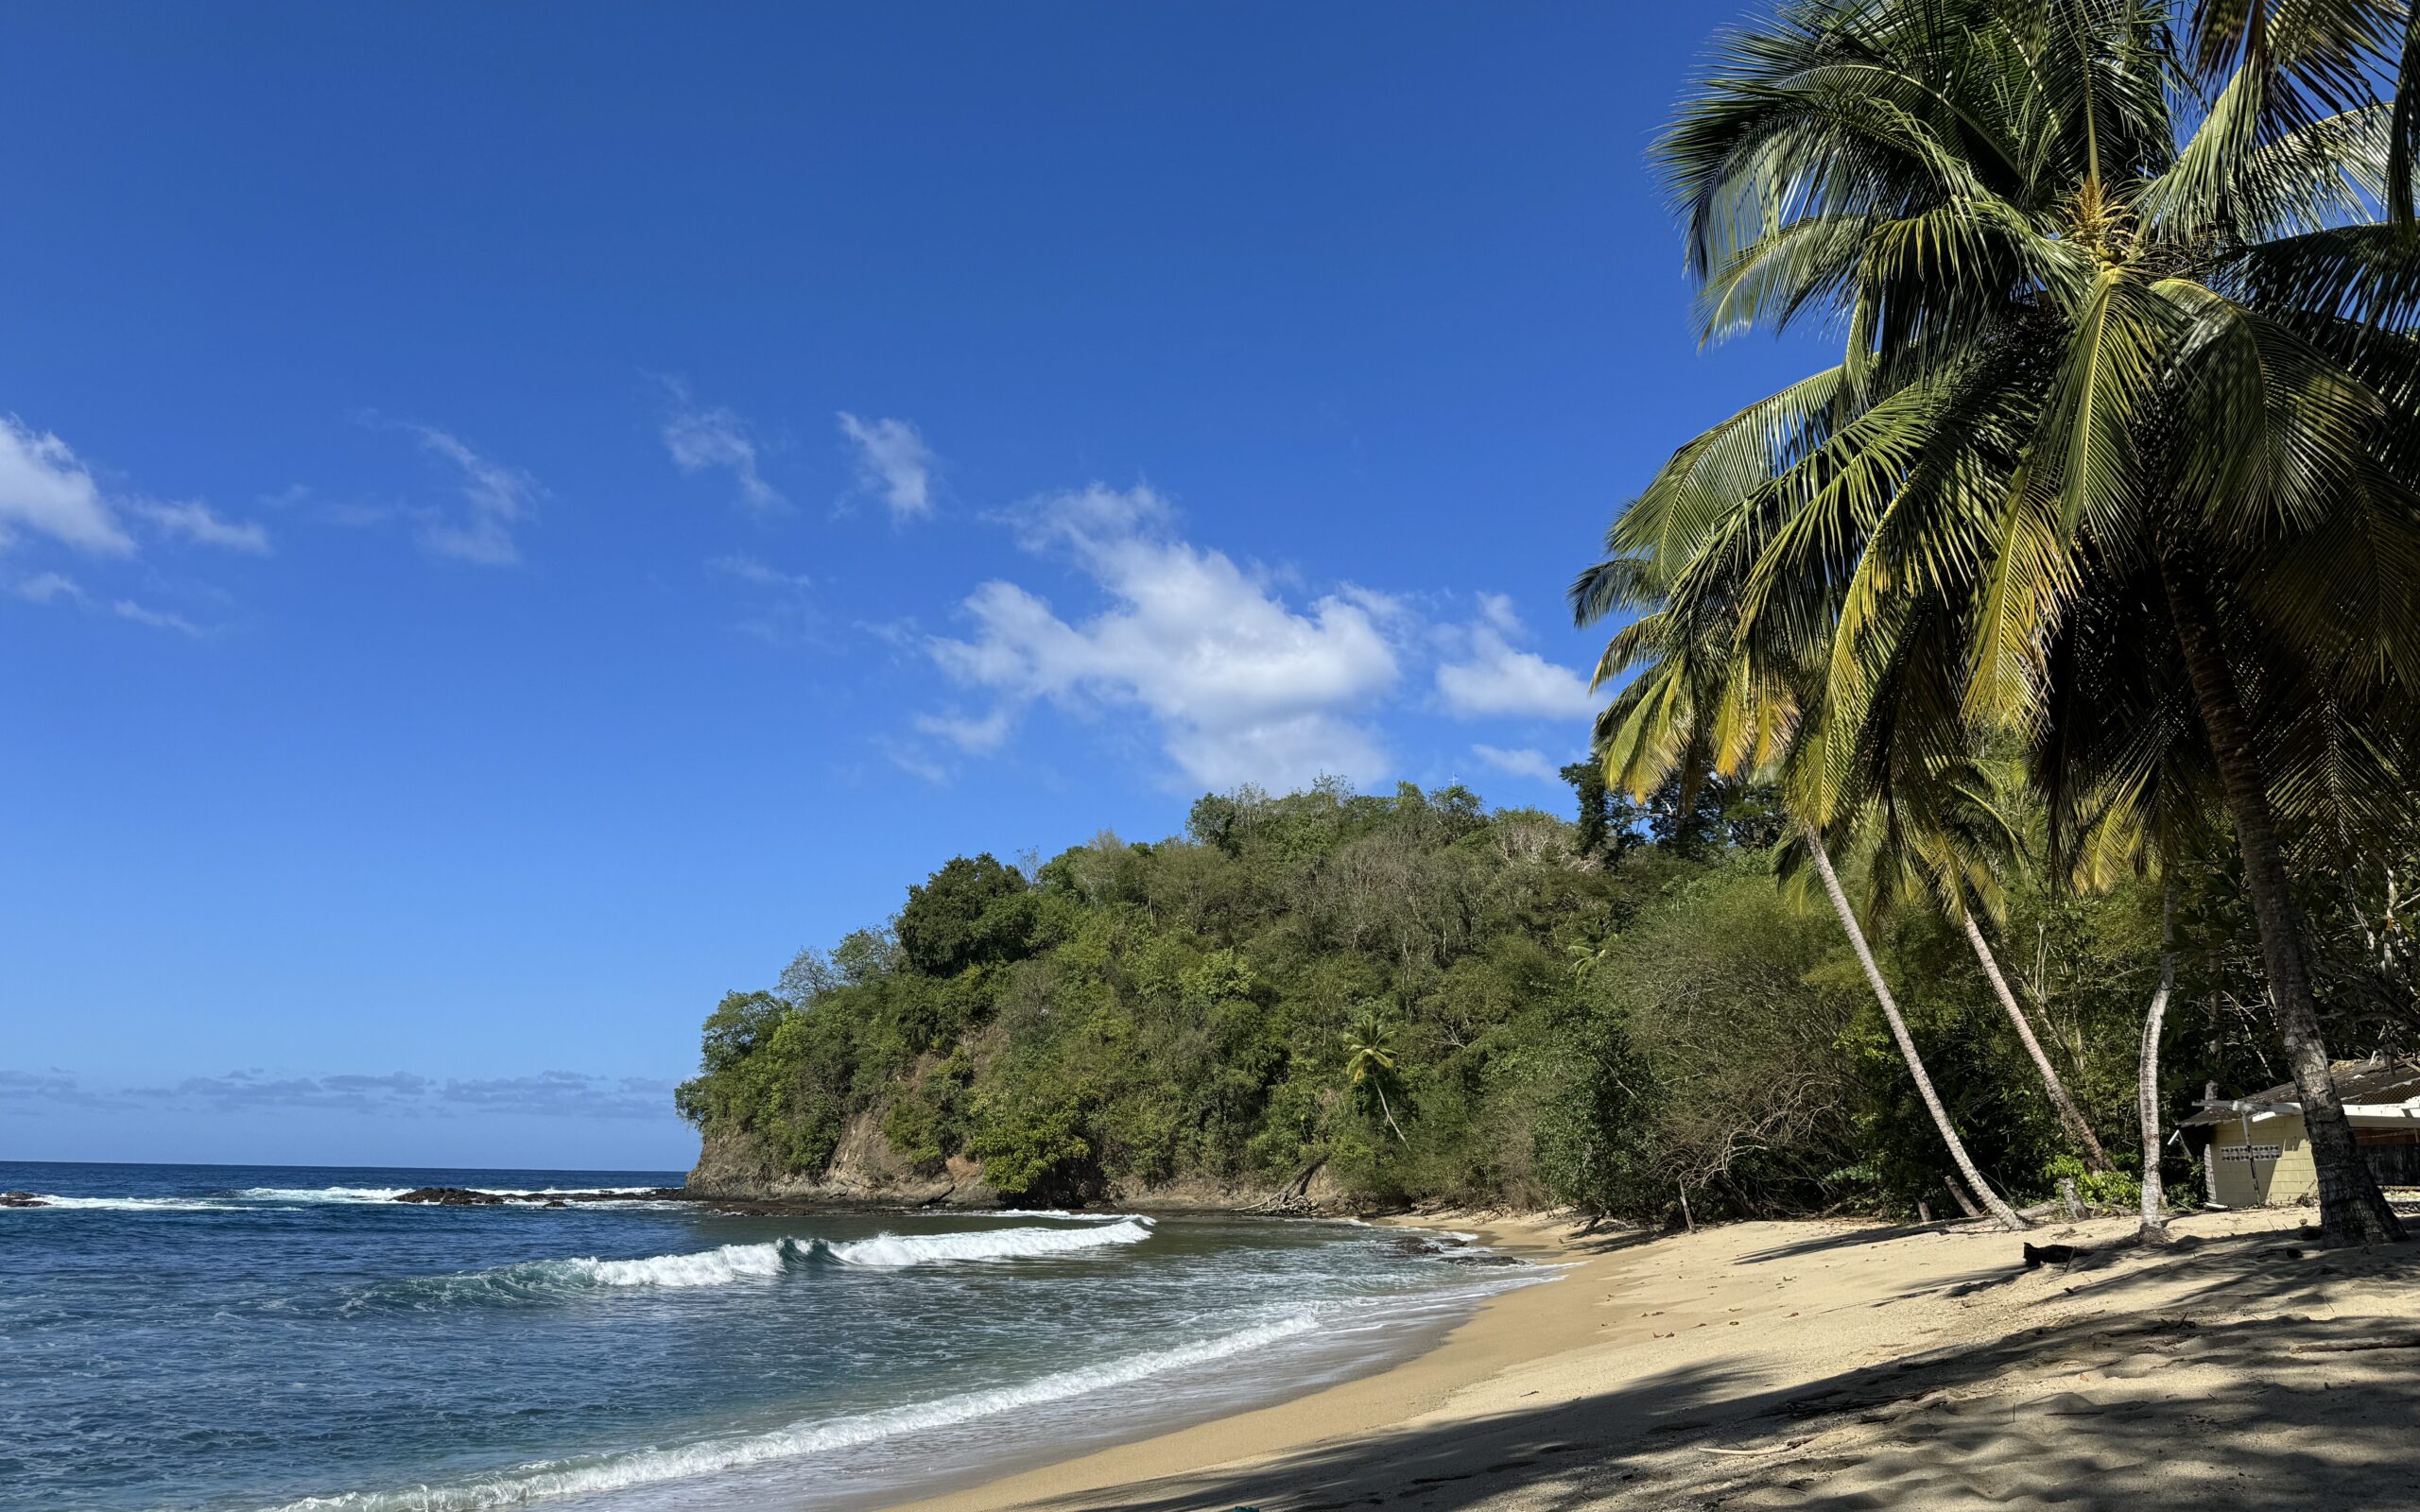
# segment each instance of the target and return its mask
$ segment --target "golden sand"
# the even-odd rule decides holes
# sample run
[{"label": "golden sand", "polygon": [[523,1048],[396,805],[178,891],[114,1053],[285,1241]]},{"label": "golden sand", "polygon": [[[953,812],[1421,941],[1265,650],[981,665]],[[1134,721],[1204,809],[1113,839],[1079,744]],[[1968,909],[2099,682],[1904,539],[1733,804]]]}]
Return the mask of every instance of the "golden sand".
[{"label": "golden sand", "polygon": [[2375,1251],[2319,1251],[2297,1232],[2308,1213],[2285,1211],[2192,1215],[2174,1225],[2182,1243],[2164,1251],[2130,1246],[2131,1220],[2100,1220],[2025,1236],[2079,1248],[2073,1266],[2024,1270],[2014,1235],[1817,1222],[1738,1224],[1674,1237],[1584,1233],[1551,1220],[1451,1219],[1497,1247],[1574,1266],[1558,1280],[1496,1297],[1426,1355],[1294,1400],[914,1503],[917,1512],[1098,1508],[1234,1508],[1314,1512],[1357,1504],[1522,1512],[1582,1508],[2105,1508],[2119,1512],[2278,1507],[2420,1507],[2420,1244]]}]

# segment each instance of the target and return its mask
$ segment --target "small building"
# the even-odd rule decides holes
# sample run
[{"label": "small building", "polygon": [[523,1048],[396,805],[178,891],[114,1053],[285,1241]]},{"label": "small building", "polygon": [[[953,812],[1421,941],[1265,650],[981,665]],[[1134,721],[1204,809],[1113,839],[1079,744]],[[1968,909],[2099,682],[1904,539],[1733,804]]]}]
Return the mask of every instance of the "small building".
[{"label": "small building", "polygon": [[[2238,1208],[2296,1202],[2316,1195],[2316,1170],[2306,1140],[2303,1110],[2296,1087],[2289,1083],[2236,1099],[2204,1099],[2201,1111],[2180,1122],[2178,1132],[2189,1148],[2204,1157],[2209,1200],[2220,1207]],[[2379,1058],[2335,1063],[2334,1082],[2365,1159],[2382,1187],[2420,1188],[2420,1060]]]}]

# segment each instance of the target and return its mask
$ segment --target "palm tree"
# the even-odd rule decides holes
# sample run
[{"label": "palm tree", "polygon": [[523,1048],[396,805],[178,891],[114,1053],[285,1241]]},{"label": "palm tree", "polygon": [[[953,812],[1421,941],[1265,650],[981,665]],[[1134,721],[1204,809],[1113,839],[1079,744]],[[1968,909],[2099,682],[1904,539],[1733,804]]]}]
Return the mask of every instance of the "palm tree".
[{"label": "palm tree", "polygon": [[[2333,1084],[2288,880],[2290,847],[2373,843],[2408,826],[2420,687],[2420,237],[2377,220],[2399,134],[2390,108],[2318,64],[2337,43],[2283,20],[2224,74],[2188,69],[2177,29],[2160,9],[2117,0],[1796,0],[1767,24],[1732,36],[1658,149],[1683,210],[1708,335],[1829,316],[1847,330],[1846,359],[1686,445],[1615,528],[1615,559],[1592,576],[1612,586],[1658,574],[1674,621],[1727,616],[1733,689],[1821,668],[1799,700],[1797,812],[1813,831],[1871,797],[1853,779],[1879,732],[1931,755],[1905,769],[1946,771],[1978,730],[2010,731],[2026,745],[2037,786],[2065,755],[2083,684],[2169,689],[2219,782],[2261,938],[2269,996],[2305,1110],[2327,1235],[2341,1241],[2401,1235],[2359,1155]],[[2335,95],[2280,86],[2316,71],[2334,80]]]},{"label": "palm tree", "polygon": [[[1903,893],[1924,893],[1967,942],[2018,1042],[2030,1058],[2062,1125],[2096,1172],[2114,1169],[2109,1157],[2040,1042],[2032,1023],[2014,995],[1978,919],[1979,912],[1996,914],[2006,905],[2003,875],[2022,865],[2024,845],[2014,812],[2020,806],[2005,764],[1968,758],[1947,780],[1880,781],[1859,826],[1874,836],[1866,911],[1870,917],[1883,912]],[[1897,799],[1902,791],[1931,794],[1936,803],[1923,807]]]},{"label": "palm tree", "polygon": [[1408,1142],[1394,1117],[1386,1092],[1388,1084],[1399,1082],[1391,1027],[1374,1012],[1365,1013],[1347,1033],[1345,1073],[1348,1086],[1357,1093],[1374,1094],[1387,1125],[1401,1143],[1408,1146]]},{"label": "palm tree", "polygon": [[[1608,782],[1642,799],[1677,773],[1685,808],[1690,800],[1689,787],[1711,764],[1733,771],[1787,769],[1802,711],[1794,683],[1778,671],[1752,667],[1737,658],[1727,611],[1670,604],[1663,565],[1651,557],[1616,555],[1583,574],[1571,591],[1576,618],[1584,625],[1634,602],[1666,600],[1614,635],[1598,667],[1592,688],[1638,669],[1598,718],[1595,738]],[[1797,834],[1857,957],[1922,1102],[1965,1183],[2004,1228],[2020,1231],[2029,1226],[1982,1177],[1950,1118],[1837,874],[1821,830],[1812,819],[1800,818]],[[1632,519],[1628,513],[1615,527],[1617,537]],[[1784,782],[1786,806],[1796,784]]]}]

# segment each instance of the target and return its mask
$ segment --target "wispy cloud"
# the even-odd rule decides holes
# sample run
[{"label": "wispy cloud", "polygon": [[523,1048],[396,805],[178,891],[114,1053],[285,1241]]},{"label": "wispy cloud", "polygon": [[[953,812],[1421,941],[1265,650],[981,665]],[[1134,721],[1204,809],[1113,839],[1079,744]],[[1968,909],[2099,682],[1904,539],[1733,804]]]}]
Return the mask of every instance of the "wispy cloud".
[{"label": "wispy cloud", "polygon": [[40,605],[65,605],[90,612],[102,612],[150,628],[169,630],[197,639],[207,633],[186,617],[122,597],[103,602],[68,576],[54,571],[29,576],[10,585],[9,592],[20,600]]},{"label": "wispy cloud", "polygon": [[921,726],[967,750],[999,745],[1017,712],[1039,698],[1079,708],[1137,708],[1154,722],[1164,750],[1185,782],[1219,788],[1248,782],[1290,786],[1328,774],[1366,780],[1382,775],[1388,762],[1369,713],[1400,676],[1397,657],[1367,597],[1336,592],[1295,609],[1264,577],[1248,573],[1223,554],[1180,539],[1168,503],[1146,487],[1121,490],[1097,486],[1039,500],[1017,514],[1021,543],[1028,550],[1069,558],[1108,600],[1100,613],[1072,623],[1023,586],[997,580],[981,585],[962,605],[976,630],[970,639],[932,638],[926,649],[959,685],[994,694],[994,709],[979,717],[929,714]]},{"label": "wispy cloud", "polygon": [[0,550],[8,550],[21,532],[32,532],[88,554],[109,557],[130,557],[137,548],[85,463],[56,435],[32,429],[13,415],[0,415]]},{"label": "wispy cloud", "polygon": [[424,452],[444,463],[453,476],[461,506],[452,509],[424,507],[406,510],[419,524],[419,539],[424,550],[484,567],[512,565],[521,559],[515,529],[533,518],[545,490],[530,472],[493,460],[450,431],[430,424],[388,420],[372,411],[360,417],[365,423],[414,436]]},{"label": "wispy cloud", "polygon": [[39,1072],[0,1070],[0,1113],[35,1114],[45,1108],[103,1106],[104,1097],[81,1087],[76,1075],[55,1069]]},{"label": "wispy cloud", "polygon": [[736,553],[708,559],[707,571],[742,586],[742,617],[734,623],[736,629],[772,644],[790,645],[812,641],[822,620],[811,595],[812,576],[781,571],[751,556]]},{"label": "wispy cloud", "polygon": [[12,586],[11,591],[16,596],[28,602],[46,605],[60,602],[88,606],[90,597],[78,583],[62,574],[53,571],[27,576]]},{"label": "wispy cloud", "polygon": [[673,1082],[667,1079],[596,1075],[557,1070],[512,1077],[438,1078],[406,1072],[302,1075],[273,1074],[256,1068],[186,1077],[170,1084],[103,1090],[88,1087],[73,1074],[54,1068],[43,1072],[0,1071],[0,1108],[26,1112],[43,1106],[173,1108],[208,1113],[318,1109],[382,1116],[458,1116],[474,1112],[558,1118],[669,1119]]},{"label": "wispy cloud", "polygon": [[1465,719],[1511,717],[1549,720],[1578,720],[1593,715],[1597,705],[1583,679],[1570,669],[1511,644],[1526,634],[1509,598],[1499,594],[1480,594],[1481,617],[1460,632],[1461,650],[1458,658],[1437,667],[1435,686],[1447,713]]},{"label": "wispy cloud", "polygon": [[133,512],[148,520],[164,534],[198,543],[254,555],[268,555],[271,548],[266,526],[257,522],[230,522],[200,502],[167,502],[142,501],[131,506]]},{"label": "wispy cloud", "polygon": [[1560,782],[1559,769],[1554,762],[1538,749],[1527,747],[1509,749],[1476,743],[1471,749],[1485,763],[1502,771],[1514,775],[1531,778],[1550,785]]},{"label": "wispy cloud", "polygon": [[755,512],[769,513],[787,508],[787,499],[760,475],[760,449],[747,421],[727,407],[697,405],[684,384],[675,380],[667,383],[673,404],[662,429],[662,439],[676,466],[689,473],[717,469],[729,471],[737,484],[739,504]]},{"label": "wispy cloud", "polygon": [[897,522],[927,516],[933,508],[932,485],[937,466],[935,456],[912,422],[896,419],[865,420],[845,411],[837,416],[841,433],[855,444],[860,488],[880,497]]},{"label": "wispy cloud", "polygon": [[913,723],[920,731],[946,741],[970,755],[986,753],[998,749],[1011,730],[1013,722],[1011,711],[1004,706],[977,718],[953,714],[925,714],[917,716]]},{"label": "wispy cloud", "polygon": [[117,617],[147,627],[173,631],[186,636],[199,638],[203,633],[200,627],[182,615],[148,607],[122,597],[110,603],[110,611]]}]

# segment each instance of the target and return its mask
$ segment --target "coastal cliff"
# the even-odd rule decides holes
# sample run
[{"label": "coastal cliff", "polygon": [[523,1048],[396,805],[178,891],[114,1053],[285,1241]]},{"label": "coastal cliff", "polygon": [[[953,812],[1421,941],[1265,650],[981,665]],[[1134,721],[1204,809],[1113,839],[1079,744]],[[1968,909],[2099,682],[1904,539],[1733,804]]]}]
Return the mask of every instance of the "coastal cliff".
[{"label": "coastal cliff", "polygon": [[[869,1110],[849,1120],[828,1166],[817,1173],[784,1172],[763,1145],[742,1134],[708,1135],[684,1187],[691,1195],[738,1200],[815,1204],[993,1209],[1025,1199],[1007,1197],[984,1180],[981,1163],[962,1155],[950,1157],[936,1173],[902,1157],[882,1134],[878,1119]],[[1196,1177],[1151,1183],[1129,1179],[1105,1183],[1098,1193],[1078,1194],[1077,1206],[1095,1199],[1123,1209],[1146,1211],[1252,1211],[1303,1214],[1342,1213],[1357,1209],[1321,1163],[1277,1184],[1226,1183]]]}]

